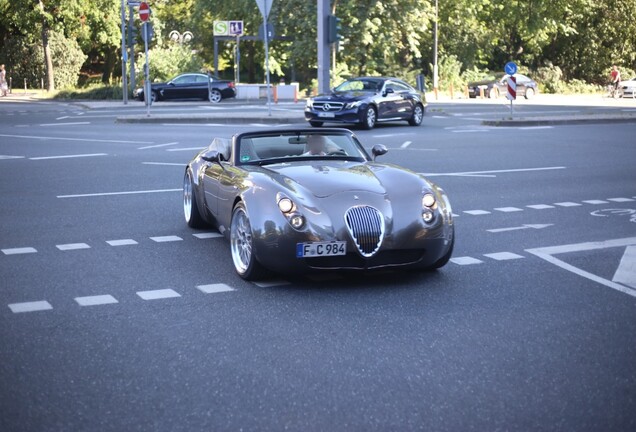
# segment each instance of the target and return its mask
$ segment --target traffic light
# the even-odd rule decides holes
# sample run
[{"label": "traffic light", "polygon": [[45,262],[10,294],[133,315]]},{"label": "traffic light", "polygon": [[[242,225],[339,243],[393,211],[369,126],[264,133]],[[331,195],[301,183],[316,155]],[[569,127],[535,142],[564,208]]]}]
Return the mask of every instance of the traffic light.
[{"label": "traffic light", "polygon": [[328,38],[328,43],[336,43],[342,39],[341,32],[341,19],[333,15],[328,15],[328,33],[327,31]]}]

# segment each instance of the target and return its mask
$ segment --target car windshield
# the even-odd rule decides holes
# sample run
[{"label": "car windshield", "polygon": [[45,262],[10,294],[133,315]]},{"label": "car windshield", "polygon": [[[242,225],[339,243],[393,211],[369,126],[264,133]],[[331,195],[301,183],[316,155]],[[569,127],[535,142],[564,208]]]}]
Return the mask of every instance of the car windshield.
[{"label": "car windshield", "polygon": [[340,159],[360,161],[366,160],[367,156],[350,135],[327,133],[284,133],[275,135],[259,136],[247,136],[240,139],[239,146],[239,164],[261,164],[288,162],[317,159]]},{"label": "car windshield", "polygon": [[374,79],[357,79],[353,80],[346,81],[335,88],[335,91],[341,92],[354,91],[363,91],[376,92],[381,89],[383,84],[382,80]]}]

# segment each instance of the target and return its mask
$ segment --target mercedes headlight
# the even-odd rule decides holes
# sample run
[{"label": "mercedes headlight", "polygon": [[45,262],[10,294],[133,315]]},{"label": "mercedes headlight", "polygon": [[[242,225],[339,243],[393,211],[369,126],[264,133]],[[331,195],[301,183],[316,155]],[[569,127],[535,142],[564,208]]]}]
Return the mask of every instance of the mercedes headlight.
[{"label": "mercedes headlight", "polygon": [[361,101],[357,101],[353,102],[350,102],[346,104],[345,109],[352,109],[357,107],[363,102]]}]

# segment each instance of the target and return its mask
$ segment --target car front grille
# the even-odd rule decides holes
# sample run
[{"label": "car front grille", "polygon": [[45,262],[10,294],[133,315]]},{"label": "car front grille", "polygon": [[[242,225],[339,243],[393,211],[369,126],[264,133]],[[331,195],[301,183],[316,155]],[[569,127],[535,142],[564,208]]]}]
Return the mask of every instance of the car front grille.
[{"label": "car front grille", "polygon": [[319,102],[315,101],[314,103],[313,101],[313,108],[317,111],[334,112],[342,110],[344,104],[340,102]]},{"label": "car front grille", "polygon": [[350,234],[356,244],[357,248],[364,257],[371,257],[377,252],[382,242],[384,235],[384,222],[382,214],[375,208],[368,206],[356,206],[349,208],[345,214],[345,221]]}]

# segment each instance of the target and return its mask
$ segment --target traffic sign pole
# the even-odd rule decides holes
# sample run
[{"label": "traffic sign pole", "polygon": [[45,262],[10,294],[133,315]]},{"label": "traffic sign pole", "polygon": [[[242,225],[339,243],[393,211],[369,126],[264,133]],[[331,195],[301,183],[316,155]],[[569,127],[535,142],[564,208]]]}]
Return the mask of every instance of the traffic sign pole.
[{"label": "traffic sign pole", "polygon": [[513,119],[513,102],[516,98],[516,79],[514,76],[518,70],[517,64],[511,61],[504,66],[504,71],[509,77],[507,81],[507,97],[510,101],[510,118]]},{"label": "traffic sign pole", "polygon": [[128,103],[128,94],[127,71],[127,57],[126,37],[125,6],[125,0],[121,0],[121,42],[122,64],[122,79],[123,101],[124,105]]},{"label": "traffic sign pole", "polygon": [[143,25],[144,38],[145,60],[145,75],[144,95],[144,99],[146,104],[147,112],[147,116],[150,117],[150,106],[152,102],[151,86],[150,82],[149,71],[149,61],[148,46],[149,34],[148,29],[149,25],[148,22],[144,22]]}]

